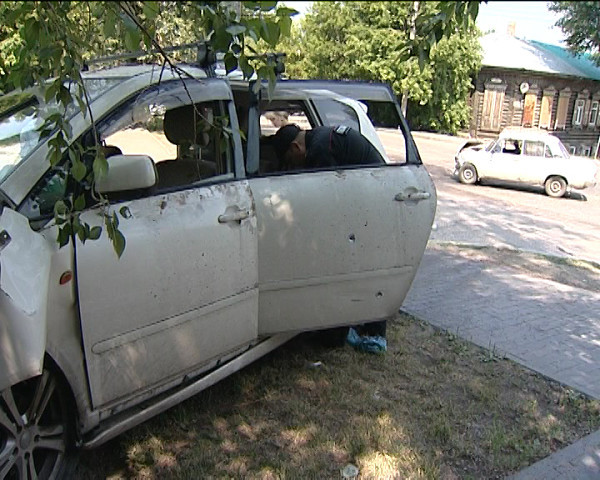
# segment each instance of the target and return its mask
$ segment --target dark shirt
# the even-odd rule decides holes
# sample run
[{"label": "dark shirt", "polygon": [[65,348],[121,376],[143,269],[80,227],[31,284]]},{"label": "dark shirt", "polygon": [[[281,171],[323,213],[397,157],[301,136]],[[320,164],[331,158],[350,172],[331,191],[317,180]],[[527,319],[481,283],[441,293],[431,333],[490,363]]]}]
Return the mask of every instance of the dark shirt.
[{"label": "dark shirt", "polygon": [[343,126],[332,127],[320,126],[307,131],[305,136],[306,150],[306,168],[322,168],[338,166],[359,165],[372,165],[385,164],[384,160],[376,148],[370,143],[368,139],[354,129]]}]

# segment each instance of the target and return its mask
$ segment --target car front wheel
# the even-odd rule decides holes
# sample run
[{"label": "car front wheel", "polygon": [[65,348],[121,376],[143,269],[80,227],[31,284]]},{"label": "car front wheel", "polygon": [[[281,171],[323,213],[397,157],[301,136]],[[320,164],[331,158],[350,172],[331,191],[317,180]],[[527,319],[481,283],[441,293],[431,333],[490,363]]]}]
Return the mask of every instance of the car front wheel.
[{"label": "car front wheel", "polygon": [[475,168],[472,164],[467,163],[462,166],[459,170],[458,175],[459,181],[464,184],[473,184],[477,182],[478,178],[477,172]]},{"label": "car front wheel", "polygon": [[556,176],[551,176],[546,180],[545,185],[545,190],[548,196],[555,197],[560,197],[564,196],[567,190],[567,185],[566,181],[562,177]]},{"label": "car front wheel", "polygon": [[68,439],[68,412],[63,391],[57,377],[50,371],[45,369],[41,375],[19,383],[2,391],[0,398],[0,478],[31,479],[56,479],[65,474]]}]

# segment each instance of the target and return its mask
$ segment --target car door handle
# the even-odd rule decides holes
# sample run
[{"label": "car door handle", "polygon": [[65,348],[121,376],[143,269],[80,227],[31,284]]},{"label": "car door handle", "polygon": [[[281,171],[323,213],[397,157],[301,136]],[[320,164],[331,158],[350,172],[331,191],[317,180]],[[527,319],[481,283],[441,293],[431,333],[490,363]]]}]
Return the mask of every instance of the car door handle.
[{"label": "car door handle", "polygon": [[395,196],[395,201],[417,201],[429,199],[432,195],[428,192],[420,191],[405,193],[400,193]]},{"label": "car door handle", "polygon": [[240,222],[245,219],[246,219],[250,216],[250,212],[247,210],[236,210],[238,211],[229,212],[218,216],[218,222],[220,223]]}]

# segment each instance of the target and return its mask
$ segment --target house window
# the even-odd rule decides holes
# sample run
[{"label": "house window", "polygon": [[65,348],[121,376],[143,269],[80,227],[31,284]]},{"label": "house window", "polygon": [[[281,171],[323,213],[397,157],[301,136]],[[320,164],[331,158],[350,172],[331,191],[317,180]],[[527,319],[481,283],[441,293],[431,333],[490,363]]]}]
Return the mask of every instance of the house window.
[{"label": "house window", "polygon": [[575,105],[573,116],[573,125],[580,125],[582,124],[585,101],[581,99],[577,99],[579,100],[576,100]]},{"label": "house window", "polygon": [[569,153],[572,155],[576,155],[576,147],[574,146],[569,146]]},{"label": "house window", "polygon": [[593,101],[591,105],[589,121],[589,126],[593,126],[596,124],[598,117],[598,112],[599,102],[597,101]]},{"label": "house window", "polygon": [[591,151],[591,147],[587,145],[582,145],[581,150],[583,156],[588,156],[589,158]]}]

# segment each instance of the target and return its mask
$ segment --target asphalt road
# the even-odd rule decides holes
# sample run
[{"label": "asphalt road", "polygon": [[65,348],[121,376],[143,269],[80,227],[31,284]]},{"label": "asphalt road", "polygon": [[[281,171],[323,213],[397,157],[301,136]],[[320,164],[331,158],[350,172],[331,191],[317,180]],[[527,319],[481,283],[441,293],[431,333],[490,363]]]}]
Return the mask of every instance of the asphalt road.
[{"label": "asphalt road", "polygon": [[[585,259],[600,263],[600,185],[581,191],[574,191],[572,197],[557,199],[546,196],[543,191],[525,187],[518,189],[495,185],[463,185],[453,178],[454,156],[463,139],[449,136],[415,132],[414,137],[420,152],[422,159],[433,179],[438,193],[438,206],[434,227],[431,236],[432,240],[512,248],[559,256]],[[380,136],[386,148],[395,149],[400,148],[399,132],[379,131]]]}]

